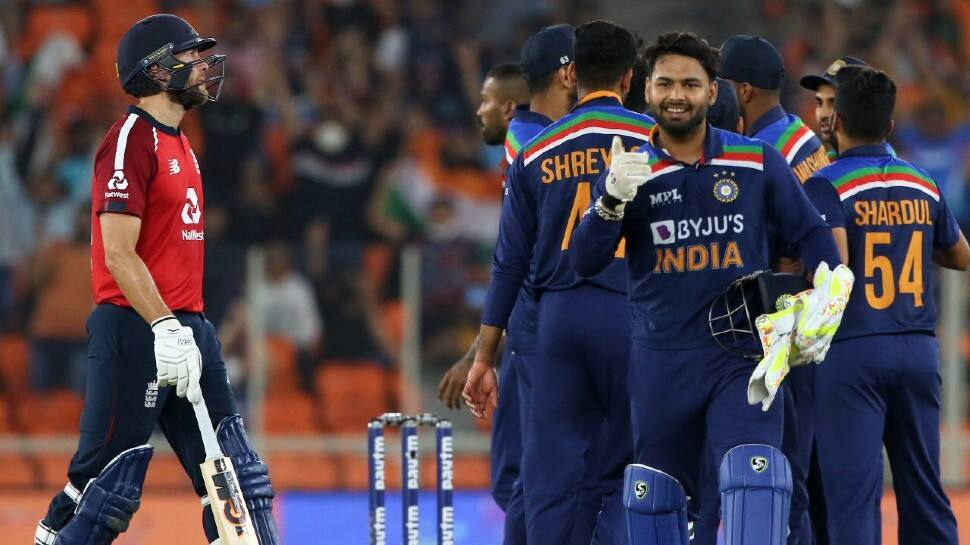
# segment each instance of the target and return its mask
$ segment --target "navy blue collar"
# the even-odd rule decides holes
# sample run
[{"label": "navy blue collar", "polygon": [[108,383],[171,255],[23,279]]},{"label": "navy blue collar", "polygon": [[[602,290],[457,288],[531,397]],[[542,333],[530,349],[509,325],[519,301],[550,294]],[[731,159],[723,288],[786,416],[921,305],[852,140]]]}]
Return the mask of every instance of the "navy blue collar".
[{"label": "navy blue collar", "polygon": [[749,128],[746,128],[746,136],[751,136],[756,134],[769,125],[782,119],[786,116],[787,113],[780,104],[765,112],[762,116],[753,122]]},{"label": "navy blue collar", "polygon": [[857,146],[839,153],[839,157],[858,156],[894,156],[891,146],[888,143],[884,142],[880,144],[864,145]]},{"label": "navy blue collar", "polygon": [[612,106],[622,106],[622,101],[618,95],[611,91],[600,90],[592,92],[579,99],[571,111],[576,112],[595,107]]},{"label": "navy blue collar", "polygon": [[154,127],[158,130],[173,136],[179,136],[180,133],[178,128],[174,128],[163,124],[156,119],[144,110],[136,106],[132,105],[128,108],[128,113],[134,113]]},{"label": "navy blue collar", "polygon": [[[698,164],[704,164],[712,158],[722,155],[723,149],[720,135],[720,131],[707,122],[705,136],[703,144],[703,152]],[[660,158],[671,161],[680,162],[668,155],[667,151],[657,144],[657,137],[659,134],[659,124],[652,129],[649,137],[651,146],[655,149]]]},{"label": "navy blue collar", "polygon": [[551,119],[544,115],[530,110],[528,105],[519,105],[514,109],[513,119],[524,123],[539,124],[537,125],[547,126],[553,123]]}]

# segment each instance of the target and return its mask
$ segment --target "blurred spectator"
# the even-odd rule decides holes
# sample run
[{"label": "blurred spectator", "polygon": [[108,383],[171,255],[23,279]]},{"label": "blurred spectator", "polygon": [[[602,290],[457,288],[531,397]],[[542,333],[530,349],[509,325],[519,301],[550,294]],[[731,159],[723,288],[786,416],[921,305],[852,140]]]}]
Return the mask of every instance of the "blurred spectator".
[{"label": "blurred spectator", "polygon": [[23,188],[15,166],[15,154],[12,129],[7,118],[0,119],[0,330],[12,326],[15,295],[14,282],[15,273],[31,254],[34,243],[33,214],[27,195]]},{"label": "blurred spectator", "polygon": [[967,200],[967,175],[970,168],[970,121],[953,121],[946,114],[943,104],[938,100],[928,99],[919,106],[912,117],[912,124],[903,124],[895,131],[895,140],[899,145],[901,154],[928,172],[937,183],[946,200],[948,205],[964,229],[970,228],[970,211]]},{"label": "blurred spectator", "polygon": [[83,391],[87,352],[87,336],[85,322],[93,307],[90,271],[90,204],[84,203],[77,211],[73,236],[70,240],[57,240],[44,247],[36,258],[30,272],[30,279],[37,296],[29,330],[32,339],[31,348],[30,383],[35,390],[43,391],[58,387],[69,387],[79,392]]},{"label": "blurred spectator", "polygon": [[[273,241],[266,247],[266,282],[264,294],[265,313],[263,317],[267,333],[287,339],[293,344],[297,351],[298,368],[306,372],[313,367],[321,345],[323,326],[317,306],[313,288],[309,281],[293,268],[291,249],[284,241]],[[312,386],[312,380],[303,382],[304,386]]]}]

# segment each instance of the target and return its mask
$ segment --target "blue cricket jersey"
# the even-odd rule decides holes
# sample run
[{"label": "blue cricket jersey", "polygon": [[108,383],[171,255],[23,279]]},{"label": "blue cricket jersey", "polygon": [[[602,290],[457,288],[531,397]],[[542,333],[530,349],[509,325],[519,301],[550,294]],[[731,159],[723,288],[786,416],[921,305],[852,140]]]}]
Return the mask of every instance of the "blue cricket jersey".
[{"label": "blue cricket jersey", "polygon": [[[833,237],[786,162],[774,148],[760,141],[707,126],[702,159],[693,166],[679,162],[651,143],[642,147],[640,152],[649,154],[652,173],[626,208],[623,221],[607,221],[593,211],[584,216],[572,239],[575,264],[581,274],[593,274],[604,267],[621,237],[625,237],[629,280],[629,297],[633,310],[633,341],[651,349],[688,349],[714,345],[708,323],[710,303],[739,277],[769,268],[767,231],[770,223],[781,240],[799,250],[812,271],[822,259],[833,265],[840,261]],[[598,182],[600,194],[605,190],[605,175]]]},{"label": "blue cricket jersey", "polygon": [[855,283],[836,340],[868,335],[919,332],[935,334],[937,314],[934,298],[934,272],[931,266],[934,250],[949,249],[961,239],[959,227],[933,179],[924,171],[910,163],[896,157],[888,144],[854,147],[841,153],[835,162],[819,171],[806,182],[805,190],[831,227],[844,227],[847,232],[850,267],[855,275]]},{"label": "blue cricket jersey", "polygon": [[791,167],[799,181],[804,183],[814,172],[829,164],[829,160],[821,141],[800,117],[786,112],[780,105],[768,111],[752,124],[747,132],[753,138],[770,144],[782,155]]},{"label": "blue cricket jersey", "polygon": [[[626,279],[619,259],[614,259],[598,274],[589,278],[579,278],[570,262],[569,243],[573,229],[590,204],[590,188],[609,167],[613,135],[621,135],[627,148],[636,148],[645,142],[654,123],[651,117],[625,110],[619,96],[613,93],[600,91],[584,96],[570,113],[546,128],[521,149],[508,171],[499,234],[493,258],[492,277],[482,317],[482,324],[505,328],[517,294],[524,283],[539,297],[543,291],[569,289],[585,283],[620,293],[626,293]],[[622,258],[622,248],[615,253]]]},{"label": "blue cricket jersey", "polygon": [[[510,349],[516,352],[529,352],[534,350],[537,342],[538,312],[538,306],[535,295],[529,285],[525,284],[519,291],[508,324],[507,342]],[[511,165],[523,145],[527,143],[546,127],[554,122],[544,115],[529,110],[528,106],[518,106],[515,110],[506,133],[505,149],[507,163]]]},{"label": "blue cricket jersey", "polygon": [[504,146],[507,167],[513,163],[521,148],[531,140],[546,127],[554,122],[544,115],[530,110],[528,105],[518,105],[514,111],[507,130]]}]

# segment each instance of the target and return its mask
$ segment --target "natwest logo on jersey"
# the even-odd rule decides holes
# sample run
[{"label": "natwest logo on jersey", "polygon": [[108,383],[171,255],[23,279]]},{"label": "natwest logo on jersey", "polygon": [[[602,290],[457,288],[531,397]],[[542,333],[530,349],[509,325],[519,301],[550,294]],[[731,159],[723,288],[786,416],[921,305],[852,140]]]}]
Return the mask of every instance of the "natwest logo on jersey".
[{"label": "natwest logo on jersey", "polygon": [[116,170],[106,184],[108,191],[106,191],[104,195],[105,199],[118,198],[125,199],[129,199],[129,193],[126,191],[129,185],[124,173],[122,170]]},{"label": "natwest logo on jersey", "polygon": [[[188,187],[186,191],[186,201],[183,206],[181,212],[181,218],[183,223],[187,225],[197,225],[201,222],[202,212],[197,193],[194,188]],[[183,240],[192,241],[200,241],[204,240],[204,231],[195,229],[182,229],[181,234]]]}]

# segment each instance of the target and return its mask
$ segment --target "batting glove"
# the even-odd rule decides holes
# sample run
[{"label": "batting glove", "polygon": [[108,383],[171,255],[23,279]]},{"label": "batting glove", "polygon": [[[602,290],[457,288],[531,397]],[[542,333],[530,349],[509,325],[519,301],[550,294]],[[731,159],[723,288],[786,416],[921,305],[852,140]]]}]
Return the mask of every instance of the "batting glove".
[{"label": "batting glove", "polygon": [[649,157],[644,153],[635,153],[625,151],[620,137],[615,135],[612,143],[611,162],[606,182],[606,193],[624,203],[632,201],[635,197],[639,186],[645,183],[651,171],[648,161]]},{"label": "batting glove", "polygon": [[159,388],[175,385],[178,397],[187,397],[190,402],[195,403],[201,399],[201,389],[199,383],[201,375],[201,354],[195,342],[192,329],[182,325],[173,315],[158,320],[151,326],[155,337],[154,350]]}]

